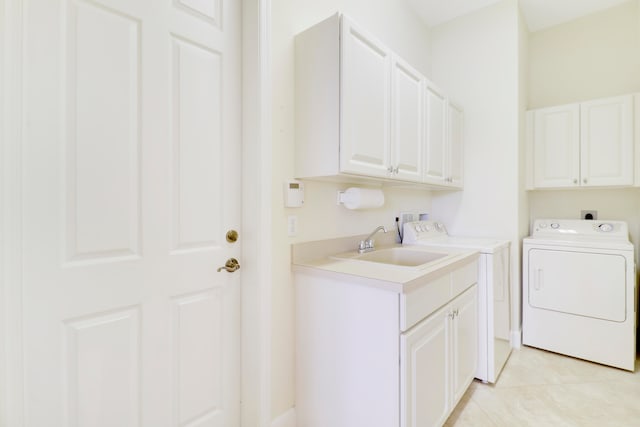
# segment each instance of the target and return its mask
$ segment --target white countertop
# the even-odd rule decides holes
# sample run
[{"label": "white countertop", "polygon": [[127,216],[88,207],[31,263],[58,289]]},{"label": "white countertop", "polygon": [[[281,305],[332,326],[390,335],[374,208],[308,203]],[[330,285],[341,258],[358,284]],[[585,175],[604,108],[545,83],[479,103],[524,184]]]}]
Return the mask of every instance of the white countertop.
[{"label": "white countertop", "polygon": [[[318,275],[351,283],[375,287],[399,293],[407,293],[428,282],[478,259],[479,251],[453,248],[445,250],[453,255],[428,264],[422,269],[366,261],[330,258],[335,254],[353,251],[355,255],[358,238],[344,238],[302,243],[292,245],[292,269],[293,273]],[[377,250],[392,247],[400,247],[428,252],[433,252],[432,248],[416,246],[409,247],[396,244],[387,244],[379,246]]]}]

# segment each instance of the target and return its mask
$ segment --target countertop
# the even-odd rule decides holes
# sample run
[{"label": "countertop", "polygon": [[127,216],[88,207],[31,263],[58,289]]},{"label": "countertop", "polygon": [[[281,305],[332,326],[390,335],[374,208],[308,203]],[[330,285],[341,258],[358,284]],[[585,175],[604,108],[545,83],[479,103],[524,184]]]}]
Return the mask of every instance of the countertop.
[{"label": "countertop", "polygon": [[[428,264],[422,269],[356,260],[330,258],[335,254],[351,251],[357,253],[355,249],[361,237],[350,237],[292,244],[292,272],[299,274],[312,274],[350,283],[374,287],[398,293],[409,293],[424,284],[477,260],[479,256],[479,251],[463,249],[445,249],[454,256]],[[386,240],[376,250],[403,246]],[[412,245],[409,249],[433,252],[433,248]]]}]

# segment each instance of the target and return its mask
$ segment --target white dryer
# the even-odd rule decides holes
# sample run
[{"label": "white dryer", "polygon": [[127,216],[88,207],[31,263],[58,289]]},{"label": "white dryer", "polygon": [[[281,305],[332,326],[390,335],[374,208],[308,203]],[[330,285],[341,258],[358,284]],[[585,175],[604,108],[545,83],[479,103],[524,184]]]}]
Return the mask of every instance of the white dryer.
[{"label": "white dryer", "polygon": [[523,344],[599,363],[633,371],[636,357],[636,322],[635,305],[636,291],[634,247],[629,241],[627,223],[618,221],[565,220],[543,219],[534,221],[532,235],[523,241]]},{"label": "white dryer", "polygon": [[402,244],[407,245],[422,245],[438,248],[452,248],[471,249],[480,252],[478,282],[478,364],[475,377],[485,382],[495,383],[511,352],[510,335],[510,315],[511,311],[510,294],[510,271],[509,254],[510,242],[506,240],[449,236],[444,225],[437,221],[416,221],[404,223]]}]

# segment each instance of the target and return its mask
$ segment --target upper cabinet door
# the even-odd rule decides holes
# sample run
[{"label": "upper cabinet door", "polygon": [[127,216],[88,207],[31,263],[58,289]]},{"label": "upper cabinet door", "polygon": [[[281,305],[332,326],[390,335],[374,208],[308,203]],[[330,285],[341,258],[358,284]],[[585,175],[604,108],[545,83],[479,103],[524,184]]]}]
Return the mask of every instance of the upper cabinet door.
[{"label": "upper cabinet door", "polygon": [[392,117],[391,128],[393,137],[391,142],[392,158],[392,172],[397,179],[420,182],[422,178],[423,148],[424,134],[424,109],[423,92],[424,78],[421,74],[396,56],[393,61],[392,76],[393,85],[392,90]]},{"label": "upper cabinet door", "polygon": [[463,113],[461,109],[454,104],[448,103],[448,128],[447,139],[449,143],[449,164],[448,168],[449,174],[448,179],[450,184],[456,187],[463,187],[463,158],[464,154],[463,149]]},{"label": "upper cabinet door", "polygon": [[580,178],[580,147],[579,104],[572,104],[536,110],[534,120],[534,184],[535,188],[556,187],[567,187],[578,186]]},{"label": "upper cabinet door", "polygon": [[581,186],[633,185],[633,99],[632,95],[627,95],[582,103],[580,108],[581,120]]},{"label": "upper cabinet door", "polygon": [[385,177],[390,173],[391,164],[390,157],[390,112],[391,52],[373,37],[354,25],[351,21],[343,16],[341,38],[341,75],[342,113],[340,155],[341,171],[372,176]]},{"label": "upper cabinet door", "polygon": [[445,148],[447,106],[446,99],[444,95],[431,85],[427,85],[425,93],[426,111],[426,128],[425,161],[425,182],[438,183],[444,183],[446,180],[446,146]]}]

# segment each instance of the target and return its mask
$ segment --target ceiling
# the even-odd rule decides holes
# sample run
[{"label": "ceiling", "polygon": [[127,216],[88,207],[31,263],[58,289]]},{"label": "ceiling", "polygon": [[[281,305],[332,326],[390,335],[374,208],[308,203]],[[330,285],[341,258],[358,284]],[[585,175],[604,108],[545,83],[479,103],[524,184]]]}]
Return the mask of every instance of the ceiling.
[{"label": "ceiling", "polygon": [[[630,0],[519,0],[521,9],[529,30],[533,32],[575,19],[579,17],[603,10]],[[455,18],[473,12],[497,2],[501,0],[407,0],[429,27],[435,26]]]}]

